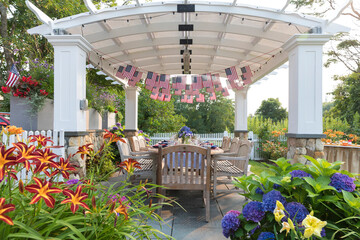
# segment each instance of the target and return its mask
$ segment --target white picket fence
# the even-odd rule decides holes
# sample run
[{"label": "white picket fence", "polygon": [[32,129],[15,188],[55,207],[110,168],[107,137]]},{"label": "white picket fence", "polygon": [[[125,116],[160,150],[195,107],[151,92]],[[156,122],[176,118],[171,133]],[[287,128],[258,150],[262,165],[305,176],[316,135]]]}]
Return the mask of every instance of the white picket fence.
[{"label": "white picket fence", "polygon": [[[228,136],[232,138],[234,137],[234,133],[229,133],[226,131],[222,133],[213,133],[199,134],[195,134],[196,137],[202,141],[208,141],[220,147],[222,143],[222,140],[224,136]],[[257,135],[252,132],[248,132],[248,139],[252,141],[254,144],[251,154],[251,159],[254,160],[263,160],[264,158],[261,154],[261,148],[259,139]],[[169,140],[174,137],[173,136],[177,134],[176,132],[171,132],[173,133],[156,133],[152,135],[150,135],[151,143],[149,144],[153,145],[162,140]],[[286,137],[281,135],[280,140],[282,141],[286,141]]]},{"label": "white picket fence", "polygon": [[[47,147],[53,147],[55,148],[51,148],[52,152],[59,156],[54,160],[58,162],[60,157],[65,157],[65,140],[64,131],[62,130],[58,131],[47,130],[49,131],[25,131],[21,134],[16,135],[11,135],[9,141],[8,140],[6,135],[4,134],[0,137],[2,138],[2,142],[7,145],[6,147],[8,148],[13,146],[13,143],[21,142],[25,142],[29,145],[37,145],[37,143],[33,142],[34,143],[29,143],[29,136],[36,135],[42,135],[51,138],[49,139],[53,141],[53,143],[49,142],[47,143]],[[28,181],[26,180],[31,179],[32,175],[31,172],[27,173],[25,168],[21,171],[16,174],[18,178],[23,180],[24,181]],[[62,176],[61,179],[57,179],[58,181],[62,181]]]}]

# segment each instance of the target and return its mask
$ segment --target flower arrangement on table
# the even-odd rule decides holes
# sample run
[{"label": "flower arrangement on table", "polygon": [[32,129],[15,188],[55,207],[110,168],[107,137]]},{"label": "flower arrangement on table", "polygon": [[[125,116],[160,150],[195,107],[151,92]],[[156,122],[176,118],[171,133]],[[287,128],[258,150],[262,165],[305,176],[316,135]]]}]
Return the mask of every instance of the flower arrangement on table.
[{"label": "flower arrangement on table", "polygon": [[306,165],[298,163],[294,164],[283,158],[273,161],[276,164],[259,163],[255,162],[251,163],[251,175],[236,178],[235,186],[245,191],[244,196],[251,200],[243,206],[242,212],[233,210],[227,213],[222,220],[223,235],[232,239],[255,239],[259,240],[292,239],[360,239],[359,225],[360,221],[360,182],[354,175],[344,170],[340,171],[341,162],[330,163],[323,159],[316,160],[310,157],[306,156],[312,165]]},{"label": "flower arrangement on table", "polygon": [[19,72],[21,76],[22,76],[13,87],[3,86],[1,88],[2,92],[6,94],[10,94],[15,97],[25,98],[29,101],[31,108],[29,112],[34,114],[41,110],[45,103],[45,99],[53,99],[54,85],[54,75],[53,66],[48,64],[46,61],[40,63],[38,59],[29,62],[28,61],[23,64],[28,66],[30,70],[20,69]]},{"label": "flower arrangement on table", "polygon": [[189,127],[185,126],[183,126],[179,131],[177,135],[177,137],[181,139],[182,144],[188,144],[191,138],[192,136],[193,138],[193,132],[191,131]]},{"label": "flower arrangement on table", "polygon": [[[144,182],[134,186],[128,181],[135,168],[141,168],[140,164],[132,159],[123,162],[120,166],[124,171],[128,172],[127,177],[120,185],[107,187],[95,181],[101,163],[96,166],[94,160],[97,155],[102,155],[106,148],[113,142],[122,139],[112,133],[108,133],[104,136],[105,142],[102,148],[96,152],[90,144],[79,147],[77,154],[83,158],[87,155],[91,164],[86,178],[80,180],[76,179],[69,180],[70,174],[76,170],[72,164],[71,155],[67,158],[56,161],[57,154],[52,153],[51,148],[45,147],[51,138],[40,135],[31,135],[27,141],[36,143],[36,145],[29,145],[21,141],[8,148],[0,145],[0,158],[2,162],[0,169],[0,189],[1,193],[0,204],[0,230],[2,239],[99,239],[97,237],[119,239],[147,239],[169,237],[145,223],[151,218],[157,221],[161,221],[160,217],[154,213],[161,205],[152,203],[150,192],[158,186]],[[23,170],[33,175],[19,180],[16,174]],[[17,133],[22,129],[9,128],[7,133],[11,135]]]},{"label": "flower arrangement on table", "polygon": [[336,131],[331,129],[327,129],[324,133],[326,136],[326,138],[323,138],[322,141],[325,145],[352,146],[359,146],[360,142],[360,138],[357,135],[353,134],[347,134],[341,131]]}]

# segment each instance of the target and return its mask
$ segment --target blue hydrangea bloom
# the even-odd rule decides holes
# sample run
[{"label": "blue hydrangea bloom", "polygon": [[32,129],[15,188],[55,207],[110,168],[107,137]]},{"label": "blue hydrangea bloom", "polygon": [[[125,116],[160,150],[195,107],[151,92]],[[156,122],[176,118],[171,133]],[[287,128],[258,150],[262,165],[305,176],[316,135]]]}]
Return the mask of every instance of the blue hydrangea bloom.
[{"label": "blue hydrangea bloom", "polygon": [[275,209],[277,200],[281,202],[284,206],[286,205],[286,201],[285,197],[282,196],[280,192],[276,190],[273,190],[263,195],[263,207],[264,211],[271,211],[271,212]]},{"label": "blue hydrangea bloom", "polygon": [[327,237],[326,236],[325,228],[323,228],[320,234],[322,238],[323,237]]},{"label": "blue hydrangea bloom", "polygon": [[338,192],[341,192],[341,190],[352,192],[354,191],[356,187],[355,182],[354,184],[355,179],[348,176],[344,174],[339,173],[336,173],[331,177],[331,181],[329,185],[335,187]]},{"label": "blue hydrangea bloom", "polygon": [[240,225],[240,219],[238,219],[238,217],[241,213],[240,212],[235,210],[231,210],[223,217],[222,221],[223,235],[227,238],[228,238],[234,234],[239,227]]},{"label": "blue hydrangea bloom", "polygon": [[112,129],[116,131],[117,129],[118,131],[118,127],[114,126]]},{"label": "blue hydrangea bloom", "polygon": [[261,232],[263,233],[259,233],[261,234],[259,235],[257,240],[275,240],[275,235],[273,233],[269,232]]},{"label": "blue hydrangea bloom", "polygon": [[287,216],[290,217],[291,220],[295,220],[296,222],[301,223],[306,217],[309,213],[309,212],[301,203],[295,202],[289,202],[291,203],[287,203],[285,207],[286,213]]},{"label": "blue hydrangea bloom", "polygon": [[264,194],[263,190],[259,187],[255,190],[255,193],[263,195]]},{"label": "blue hydrangea bloom", "polygon": [[275,183],[273,186],[273,189],[276,189],[282,186],[280,185]]},{"label": "blue hydrangea bloom", "polygon": [[291,177],[292,176],[291,180],[292,179],[296,177],[301,178],[305,177],[309,177],[313,178],[312,175],[304,171],[300,170],[294,170],[290,172]]},{"label": "blue hydrangea bloom", "polygon": [[243,214],[247,221],[252,220],[250,221],[256,222],[260,222],[263,218],[265,215],[264,208],[263,210],[263,205],[261,202],[253,201],[254,202],[249,202],[243,209]]}]

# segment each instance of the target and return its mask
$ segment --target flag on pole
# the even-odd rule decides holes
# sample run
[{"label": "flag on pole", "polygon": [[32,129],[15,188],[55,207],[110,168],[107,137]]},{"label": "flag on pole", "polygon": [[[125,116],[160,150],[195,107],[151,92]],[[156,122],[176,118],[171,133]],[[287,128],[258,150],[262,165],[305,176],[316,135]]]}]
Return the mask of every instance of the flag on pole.
[{"label": "flag on pole", "polygon": [[216,96],[215,92],[211,92],[209,96],[211,97],[208,99],[212,100],[216,100]]},{"label": "flag on pole", "polygon": [[164,101],[169,102],[170,102],[171,98],[171,94],[165,94]]},{"label": "flag on pole", "polygon": [[228,68],[225,69],[225,72],[229,81],[232,82],[238,79],[239,79],[235,66]]},{"label": "flag on pole", "polygon": [[129,79],[133,79],[132,78],[136,70],[136,68],[131,65],[127,65],[123,73],[123,76]]},{"label": "flag on pole", "polygon": [[123,74],[125,67],[123,66],[119,66],[119,68],[115,76],[120,78],[124,78]]},{"label": "flag on pole", "polygon": [[14,63],[10,70],[8,79],[6,83],[7,86],[12,87],[16,84],[20,77],[20,74],[17,69],[15,65]]}]

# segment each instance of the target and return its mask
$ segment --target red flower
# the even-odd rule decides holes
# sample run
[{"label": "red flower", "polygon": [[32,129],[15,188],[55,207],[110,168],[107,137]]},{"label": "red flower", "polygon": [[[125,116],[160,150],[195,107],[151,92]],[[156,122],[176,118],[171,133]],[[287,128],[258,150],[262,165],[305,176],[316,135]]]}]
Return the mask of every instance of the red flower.
[{"label": "red flower", "polygon": [[55,143],[50,139],[52,138],[41,135],[32,135],[28,137],[31,138],[30,142],[36,142],[40,145],[42,146],[46,146],[48,142],[53,143]]},{"label": "red flower", "polygon": [[8,148],[10,149],[6,150],[5,146],[1,146],[0,149],[0,180],[2,180],[3,179],[5,175],[5,171],[7,170],[8,166],[17,164],[16,163],[16,158],[12,156],[12,154],[15,148]]},{"label": "red flower", "polygon": [[8,212],[16,210],[15,209],[15,205],[11,204],[4,204],[5,202],[5,198],[0,198],[0,220],[1,220],[10,225],[14,225],[12,219],[4,214]]},{"label": "red flower", "polygon": [[47,90],[40,90],[40,93],[45,96],[47,96],[49,94],[45,91]]},{"label": "red flower", "polygon": [[83,202],[82,201],[86,199],[88,196],[89,195],[85,193],[81,193],[82,189],[82,187],[83,186],[79,185],[78,186],[75,193],[74,191],[67,189],[63,190],[63,194],[69,197],[61,202],[62,204],[67,203],[71,203],[71,211],[74,213],[78,210],[79,206],[80,205],[86,209],[90,210],[88,206],[88,205]]},{"label": "red flower", "polygon": [[69,161],[72,156],[71,154],[66,160],[64,158],[60,158],[60,162],[58,164],[57,168],[52,174],[52,176],[57,175],[55,174],[61,173],[62,175],[65,179],[69,179],[69,172],[67,171],[76,171],[76,169],[72,166],[71,165],[70,161]]},{"label": "red flower", "polygon": [[94,145],[90,143],[79,147],[77,152],[74,154],[76,154],[80,153],[81,155],[81,157],[83,160],[85,155],[89,155],[94,152],[93,148],[89,147],[92,145]]},{"label": "red flower", "polygon": [[34,173],[36,173],[43,170],[43,169],[47,167],[51,167],[58,168],[58,167],[57,163],[56,163],[52,160],[58,156],[52,152],[50,152],[52,151],[48,148],[43,149],[45,150],[39,149],[34,152],[35,157],[36,155],[37,157],[35,161],[36,163],[36,168],[34,171]]},{"label": "red flower", "polygon": [[119,112],[115,110],[114,113],[118,113]]},{"label": "red flower", "polygon": [[11,90],[11,88],[6,86],[2,86],[1,88],[3,93],[5,93],[5,94],[10,92]]},{"label": "red flower", "polygon": [[113,133],[112,133],[106,129],[103,129],[107,132],[104,134],[104,138],[107,139],[107,138],[109,139],[109,143],[120,141],[124,142],[125,144],[125,142],[122,138],[117,135]]},{"label": "red flower", "polygon": [[35,194],[30,203],[31,204],[38,202],[41,198],[45,200],[46,205],[50,207],[50,208],[54,208],[55,202],[55,201],[54,197],[49,194],[52,193],[59,193],[63,190],[60,189],[51,187],[53,183],[47,182],[45,179],[43,183],[40,179],[39,179],[35,177],[33,179],[38,184],[34,184],[26,186],[25,189],[26,190],[31,193],[35,193]]},{"label": "red flower", "polygon": [[120,205],[114,210],[113,211],[118,217],[120,213],[121,214],[125,216],[125,220],[129,219],[128,218],[127,207],[123,204],[121,200],[119,198],[119,201]]},{"label": "red flower", "polygon": [[135,160],[133,159],[129,159],[125,161],[120,163],[119,166],[120,167],[127,171],[127,172],[132,173],[135,169],[136,168],[141,169],[141,168],[140,164]]},{"label": "red flower", "polygon": [[18,163],[22,163],[23,162],[28,172],[30,168],[30,164],[29,160],[38,160],[39,156],[35,155],[34,153],[35,147],[34,145],[30,146],[28,146],[24,143],[23,142],[19,142],[15,144],[13,144],[18,151],[17,152],[17,161]]}]

